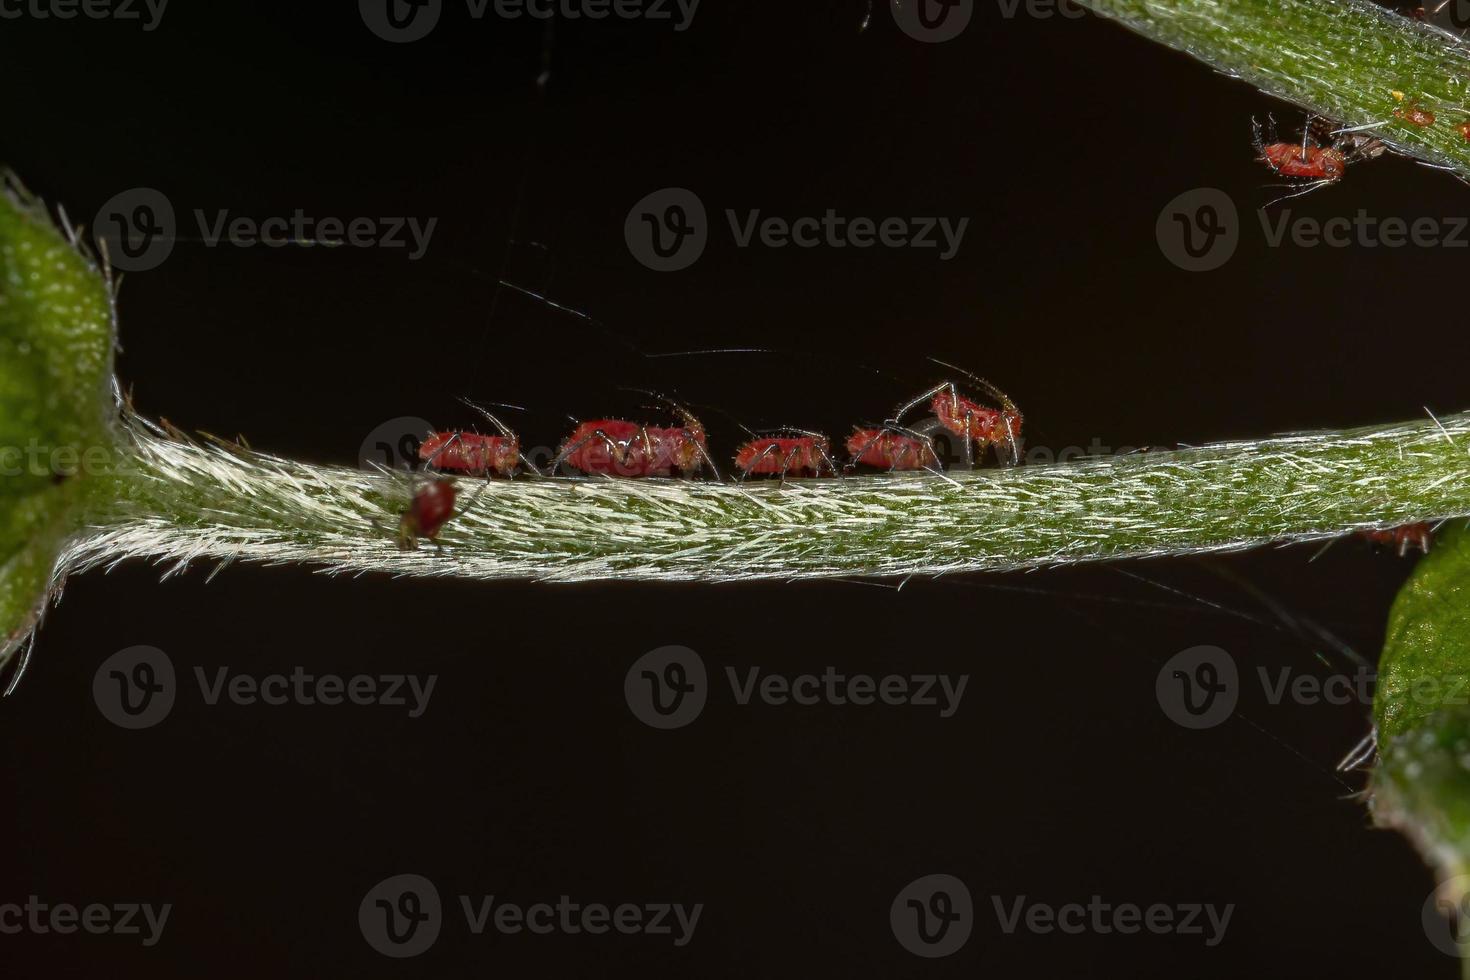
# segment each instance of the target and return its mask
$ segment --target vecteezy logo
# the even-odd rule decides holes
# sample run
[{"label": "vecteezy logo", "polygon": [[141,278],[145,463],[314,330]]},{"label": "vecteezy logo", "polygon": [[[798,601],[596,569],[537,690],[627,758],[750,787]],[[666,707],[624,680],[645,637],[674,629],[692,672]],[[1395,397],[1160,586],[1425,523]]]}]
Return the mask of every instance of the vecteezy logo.
[{"label": "vecteezy logo", "polygon": [[120,651],[105,659],[94,675],[93,686],[94,700],[103,716],[120,727],[133,730],[151,727],[162,721],[171,711],[177,692],[173,664],[162,650],[149,646],[135,646]]},{"label": "vecteezy logo", "polygon": [[370,469],[377,465],[391,469],[413,470],[419,467],[419,449],[422,442],[433,429],[432,423],[417,417],[399,417],[387,421],[374,428],[363,441],[360,447],[358,458],[359,468]]},{"label": "vecteezy logo", "polygon": [[693,264],[702,254],[707,244],[709,227],[703,202],[693,192],[684,188],[664,188],[647,195],[635,204],[625,220],[625,239],[631,254],[647,268],[662,272],[682,270]]},{"label": "vecteezy logo", "polygon": [[1219,268],[1232,257],[1239,241],[1241,227],[1235,204],[1224,191],[1214,188],[1197,188],[1176,196],[1162,209],[1156,222],[1156,238],[1163,255],[1178,268],[1193,272],[1208,271]]},{"label": "vecteezy logo", "polygon": [[947,956],[959,950],[969,938],[974,920],[972,898],[966,885],[956,877],[945,874],[931,874],[914,880],[899,892],[890,909],[890,923],[895,937],[904,948],[918,956],[932,958]]},{"label": "vecteezy logo", "polygon": [[414,874],[401,874],[381,880],[365,896],[359,908],[359,924],[365,940],[378,952],[394,958],[405,958],[418,955],[430,948],[437,939],[442,925],[442,907],[437,889],[427,878]]},{"label": "vecteezy logo", "polygon": [[914,39],[925,42],[941,42],[950,40],[958,36],[970,22],[974,12],[974,0],[890,0],[895,21],[904,32]]},{"label": "vecteezy logo", "polygon": [[651,727],[659,729],[675,729],[687,725],[700,715],[706,703],[709,687],[704,663],[696,652],[684,646],[665,646],[646,653],[635,662],[625,676],[624,692],[629,708],[638,719]]},{"label": "vecteezy logo", "polygon": [[364,23],[372,33],[384,40],[394,43],[405,43],[415,41],[427,36],[435,27],[442,13],[442,0],[359,0],[360,13]]},{"label": "vecteezy logo", "polygon": [[170,255],[174,244],[176,227],[173,206],[163,193],[153,188],[137,187],[118,193],[103,204],[93,222],[94,238],[112,266],[123,271],[144,271],[157,267]]},{"label": "vecteezy logo", "polygon": [[1437,949],[1448,955],[1460,958],[1470,957],[1470,875],[1457,875],[1440,883],[1425,901],[1422,911],[1422,921],[1427,937]]},{"label": "vecteezy logo", "polygon": [[1220,724],[1233,713],[1239,696],[1238,670],[1234,661],[1227,651],[1215,646],[1196,646],[1177,653],[1166,662],[1159,672],[1156,681],[1156,695],[1160,707],[1169,718],[1181,726],[1192,729],[1206,729]]}]

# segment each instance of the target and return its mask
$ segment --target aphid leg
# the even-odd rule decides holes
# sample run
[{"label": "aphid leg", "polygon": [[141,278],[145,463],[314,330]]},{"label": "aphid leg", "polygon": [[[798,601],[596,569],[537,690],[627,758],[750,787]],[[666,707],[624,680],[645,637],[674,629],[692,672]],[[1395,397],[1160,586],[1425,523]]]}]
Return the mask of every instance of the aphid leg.
[{"label": "aphid leg", "polygon": [[626,466],[632,451],[619,446],[603,429],[596,429],[591,433],[559,453],[550,465],[549,472],[554,476],[559,466],[563,464],[568,457],[579,450],[589,442],[595,439],[601,439],[610,451],[614,454],[620,456],[619,465]]},{"label": "aphid leg", "polygon": [[896,423],[900,422],[903,416],[922,403],[947,390],[951,396],[955,411],[958,411],[958,391],[952,382],[944,382],[905,403],[896,409],[892,418],[886,421]]},{"label": "aphid leg", "polygon": [[736,483],[742,483],[759,464],[768,456],[775,452],[778,447],[776,443],[772,442],[754,459],[742,469],[741,475],[737,479]]},{"label": "aphid leg", "polygon": [[450,438],[424,461],[424,468],[433,470],[436,460],[443,454],[453,445],[457,442],[461,440],[461,433],[455,431]]},{"label": "aphid leg", "polygon": [[794,445],[782,461],[780,476],[779,488],[784,489],[787,477],[791,464],[794,460],[800,448]]},{"label": "aphid leg", "polygon": [[1319,179],[1311,182],[1304,188],[1272,200],[1262,206],[1262,211],[1284,201],[1296,198],[1320,189],[1334,182],[1330,179]]},{"label": "aphid leg", "polygon": [[833,459],[830,455],[827,449],[817,446],[821,459],[827,467],[830,475],[840,479],[841,475]]},{"label": "aphid leg", "polygon": [[690,440],[694,443],[695,450],[703,465],[708,467],[714,479],[718,481],[723,479],[718,468],[704,445],[696,440]]}]

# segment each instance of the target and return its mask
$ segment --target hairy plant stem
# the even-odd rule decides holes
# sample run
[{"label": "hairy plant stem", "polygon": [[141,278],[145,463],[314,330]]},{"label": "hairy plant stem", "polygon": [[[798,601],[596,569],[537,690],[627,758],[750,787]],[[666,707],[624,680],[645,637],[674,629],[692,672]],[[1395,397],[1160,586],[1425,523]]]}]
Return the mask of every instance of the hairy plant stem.
[{"label": "hairy plant stem", "polygon": [[[1082,5],[1146,37],[1185,52],[1268,93],[1352,127],[1366,127],[1398,151],[1470,177],[1470,143],[1455,128],[1470,117],[1470,46],[1448,33],[1386,10],[1367,0],[1077,0]],[[1435,123],[1421,128],[1391,115],[1395,109],[1414,103],[1436,114]],[[1146,94],[1118,92],[1119,98],[1133,96],[1146,103]]]},{"label": "hairy plant stem", "polygon": [[127,427],[123,466],[93,481],[85,530],[68,546],[61,572],[140,555],[185,564],[198,559],[315,563],[334,570],[477,578],[698,580],[929,575],[978,570],[1014,570],[1103,559],[1234,550],[1270,542],[1322,538],[1358,528],[1470,514],[1470,413],[1443,419],[1047,465],[953,473],[884,474],[838,480],[730,483],[671,480],[566,479],[460,480],[459,509],[434,545],[403,551],[396,544],[398,518],[413,492],[408,475],[301,464],[234,447],[164,437],[134,420]]}]

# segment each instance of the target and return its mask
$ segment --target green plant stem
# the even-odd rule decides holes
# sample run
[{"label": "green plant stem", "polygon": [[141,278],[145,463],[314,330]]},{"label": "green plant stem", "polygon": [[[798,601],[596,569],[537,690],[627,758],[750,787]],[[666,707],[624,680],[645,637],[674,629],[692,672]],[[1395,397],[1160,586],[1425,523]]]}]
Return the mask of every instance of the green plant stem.
[{"label": "green plant stem", "polygon": [[[1185,52],[1268,93],[1351,127],[1365,126],[1397,150],[1470,178],[1470,144],[1455,127],[1470,118],[1470,46],[1442,31],[1384,9],[1368,0],[1078,0],[1082,5],[1150,39]],[[1393,110],[1414,102],[1436,115],[1434,124],[1423,128],[1393,117]],[[1116,97],[1137,99],[1142,107],[1149,103],[1147,92],[1119,91]],[[1393,91],[1404,93],[1402,103],[1394,98]]]},{"label": "green plant stem", "polygon": [[1396,425],[1027,467],[954,473],[885,474],[839,480],[727,483],[674,480],[569,479],[459,480],[459,511],[440,534],[440,546],[403,551],[396,544],[398,515],[406,508],[413,485],[407,475],[311,466],[239,449],[158,437],[133,424],[125,470],[93,481],[87,533],[69,548],[67,564],[85,566],[127,557],[310,562],[342,570],[378,570],[412,575],[569,580],[612,578],[710,581],[845,576],[901,576],[984,570],[1011,570],[1092,560],[1233,550],[1269,542],[1322,538],[1349,530],[1470,514],[1470,414]]}]

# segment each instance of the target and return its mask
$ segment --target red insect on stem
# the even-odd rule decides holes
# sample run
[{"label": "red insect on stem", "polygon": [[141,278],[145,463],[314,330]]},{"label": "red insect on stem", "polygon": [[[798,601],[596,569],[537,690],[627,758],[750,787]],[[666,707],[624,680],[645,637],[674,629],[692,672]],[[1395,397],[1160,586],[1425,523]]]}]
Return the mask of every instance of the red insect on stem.
[{"label": "red insect on stem", "polygon": [[854,465],[861,465],[898,471],[938,468],[940,464],[931,439],[919,433],[893,426],[887,426],[880,428],[856,428],[846,441],[846,448]]},{"label": "red insect on stem", "polygon": [[962,394],[954,381],[945,381],[921,394],[898,408],[890,424],[897,426],[906,414],[927,400],[931,411],[943,428],[963,439],[967,463],[973,466],[976,455],[993,445],[1002,463],[1015,466],[1020,460],[1019,444],[1023,419],[1021,412],[1006,394],[986,380],[948,363],[930,358],[936,363],[964,374],[974,386],[986,393],[999,407],[983,405]]},{"label": "red insect on stem", "polygon": [[1377,158],[1388,149],[1382,141],[1365,133],[1333,129],[1331,124],[1318,117],[1308,116],[1299,143],[1276,141],[1274,118],[1268,116],[1267,128],[1253,118],[1253,141],[1259,160],[1275,173],[1293,182],[1307,181],[1305,188],[1270,203],[1298,196],[1337,182],[1344,176],[1350,163]]},{"label": "red insect on stem", "polygon": [[478,411],[499,430],[500,435],[487,435],[475,432],[449,431],[432,433],[420,446],[418,456],[431,469],[466,473],[473,476],[488,476],[494,474],[508,478],[512,478],[521,465],[534,472],[540,472],[521,455],[519,437],[493,415],[474,403],[464,400],[466,404]]},{"label": "red insect on stem", "polygon": [[646,425],[618,419],[598,419],[580,423],[563,443],[551,467],[552,474],[563,464],[587,474],[627,477],[670,476],[676,471],[682,474],[693,474],[707,466],[717,479],[719,473],[708,453],[704,426],[690,412],[671,402],[684,425],[667,427]]},{"label": "red insect on stem", "polygon": [[437,479],[426,483],[417,489],[408,507],[401,517],[398,538],[400,549],[409,550],[415,549],[420,538],[433,540],[446,522],[453,516],[456,497],[456,490],[453,480]]},{"label": "red insect on stem", "polygon": [[830,443],[827,437],[819,433],[796,429],[780,430],[789,435],[757,436],[738,447],[734,462],[741,471],[740,481],[751,475],[779,475],[783,483],[788,476],[820,476],[824,468],[828,475],[837,475],[837,467],[830,454]]},{"label": "red insect on stem", "polygon": [[1376,546],[1390,548],[1396,551],[1399,557],[1405,557],[1413,547],[1427,554],[1432,543],[1432,527],[1427,521],[1391,528],[1360,531],[1359,535]]}]

